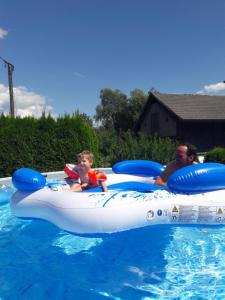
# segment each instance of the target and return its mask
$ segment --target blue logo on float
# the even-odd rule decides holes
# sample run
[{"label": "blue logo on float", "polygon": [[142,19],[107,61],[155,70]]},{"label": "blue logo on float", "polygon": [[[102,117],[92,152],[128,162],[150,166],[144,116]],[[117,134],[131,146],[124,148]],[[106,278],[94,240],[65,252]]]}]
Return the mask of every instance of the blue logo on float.
[{"label": "blue logo on float", "polygon": [[159,216],[162,216],[162,210],[160,208],[157,212],[158,217]]}]

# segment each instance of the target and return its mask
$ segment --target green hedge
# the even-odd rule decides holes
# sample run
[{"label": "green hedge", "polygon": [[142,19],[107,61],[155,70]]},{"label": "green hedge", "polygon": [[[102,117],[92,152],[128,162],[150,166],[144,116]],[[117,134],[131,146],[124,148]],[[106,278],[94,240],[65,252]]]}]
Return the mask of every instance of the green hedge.
[{"label": "green hedge", "polygon": [[77,113],[71,116],[67,115],[55,119],[50,116],[43,115],[39,120],[32,117],[20,118],[12,118],[4,116],[0,116],[0,177],[11,176],[16,169],[23,167],[32,168],[42,172],[46,172],[63,170],[65,163],[70,162],[76,162],[76,155],[83,150],[89,150],[93,152],[95,157],[94,167],[110,167],[115,163],[119,161],[131,159],[146,159],[156,161],[165,164],[172,160],[174,157],[176,142],[166,138],[146,138],[143,134],[137,135],[130,131],[119,133],[113,130],[106,130],[102,128],[95,129],[81,114]]},{"label": "green hedge", "polygon": [[101,157],[101,165],[107,166],[111,166],[115,163],[119,161],[133,159],[143,159],[156,161],[165,164],[174,159],[175,151],[177,142],[171,139],[167,138],[159,138],[155,137],[149,138],[142,134],[136,135],[131,131],[116,133],[116,131],[112,131],[102,129],[97,131],[99,137]]},{"label": "green hedge", "polygon": [[220,147],[216,147],[214,148],[206,154],[205,159],[204,157],[204,162],[216,162],[225,164],[225,148]]},{"label": "green hedge", "polygon": [[71,116],[67,116],[61,117],[56,120],[49,116],[44,115],[40,118],[36,119],[29,117],[23,119],[19,118],[11,119],[13,118],[2,116],[0,118],[0,144],[1,148],[0,157],[0,177],[10,176],[17,169],[23,167],[34,168],[41,172],[62,170],[66,162],[75,162],[77,153],[78,153],[85,149],[92,151],[97,157],[99,156],[98,141],[95,130],[78,114]]}]

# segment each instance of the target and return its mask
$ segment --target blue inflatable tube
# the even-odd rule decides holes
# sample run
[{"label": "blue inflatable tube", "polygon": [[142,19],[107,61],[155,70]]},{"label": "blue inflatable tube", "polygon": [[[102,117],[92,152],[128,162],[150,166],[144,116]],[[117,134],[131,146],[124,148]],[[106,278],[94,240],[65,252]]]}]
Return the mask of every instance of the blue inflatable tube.
[{"label": "blue inflatable tube", "polygon": [[35,170],[27,168],[22,168],[15,171],[12,176],[12,182],[16,189],[26,192],[33,192],[38,190],[42,188],[46,185],[46,179],[42,174]]},{"label": "blue inflatable tube", "polygon": [[183,193],[200,193],[212,191],[216,190],[225,189],[225,165],[217,163],[202,163],[182,168],[173,173],[169,178],[167,184],[169,189],[176,192]]},{"label": "blue inflatable tube", "polygon": [[[12,181],[15,188],[21,191],[28,192],[33,192],[41,189],[46,186],[51,187],[58,186],[62,186],[62,182],[56,181],[47,182],[45,177],[39,172],[32,169],[25,168],[21,168],[14,172],[12,176]],[[142,182],[131,181],[129,182],[124,182],[113,184],[107,186],[108,190],[128,191],[151,192],[161,189],[165,189],[165,188]],[[87,190],[86,192],[102,192],[102,187],[97,187],[93,188]]]},{"label": "blue inflatable tube", "polygon": [[[134,191],[146,193],[150,192],[154,192],[156,190],[164,190],[168,188],[148,183],[138,182],[132,181],[128,181],[130,182],[124,182],[108,185],[107,188],[110,192],[110,190],[127,191]],[[100,187],[96,187],[87,190],[84,192],[102,192],[102,188]]]},{"label": "blue inflatable tube", "polygon": [[162,172],[164,170],[164,166],[160,163],[148,160],[125,160],[127,161],[122,161],[115,164],[112,168],[113,171],[118,174],[124,174],[148,176],[159,176]]}]

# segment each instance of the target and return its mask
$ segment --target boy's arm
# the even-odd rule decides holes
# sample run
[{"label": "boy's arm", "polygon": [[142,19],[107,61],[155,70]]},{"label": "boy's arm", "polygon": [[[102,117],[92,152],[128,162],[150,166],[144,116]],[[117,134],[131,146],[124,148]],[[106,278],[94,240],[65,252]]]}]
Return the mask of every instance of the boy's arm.
[{"label": "boy's arm", "polygon": [[108,192],[107,186],[106,185],[104,181],[100,181],[100,186],[102,187],[103,191],[104,192]]}]

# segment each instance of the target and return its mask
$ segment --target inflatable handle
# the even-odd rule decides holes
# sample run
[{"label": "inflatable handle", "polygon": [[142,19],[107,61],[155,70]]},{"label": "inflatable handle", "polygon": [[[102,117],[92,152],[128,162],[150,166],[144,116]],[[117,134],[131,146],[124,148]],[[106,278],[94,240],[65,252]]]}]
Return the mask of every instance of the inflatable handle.
[{"label": "inflatable handle", "polygon": [[46,179],[42,174],[35,170],[27,168],[22,168],[15,171],[12,176],[12,182],[16,189],[26,192],[32,192],[38,190],[42,188],[46,185]]},{"label": "inflatable handle", "polygon": [[143,175],[146,176],[159,176],[162,172],[164,170],[164,166],[160,163],[148,160],[127,160],[125,161],[119,162],[113,165],[112,169],[115,173],[120,174]]},{"label": "inflatable handle", "polygon": [[183,193],[198,193],[212,191],[216,190],[225,189],[225,165],[217,163],[202,163],[182,168],[173,173],[169,178],[167,184],[169,189],[176,192]]},{"label": "inflatable handle", "polygon": [[64,168],[64,171],[68,176],[69,177],[72,179],[78,179],[79,177],[79,175],[76,170],[77,165],[75,164],[66,164]]}]

